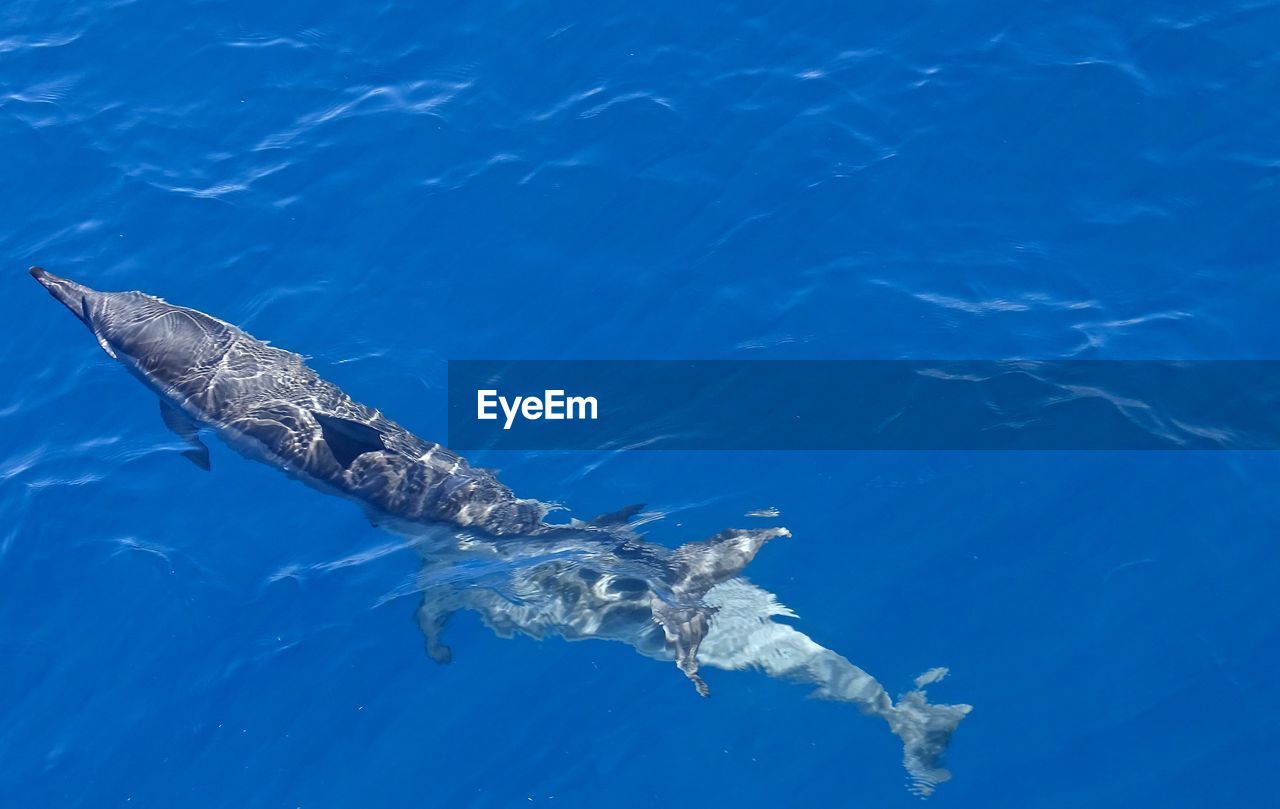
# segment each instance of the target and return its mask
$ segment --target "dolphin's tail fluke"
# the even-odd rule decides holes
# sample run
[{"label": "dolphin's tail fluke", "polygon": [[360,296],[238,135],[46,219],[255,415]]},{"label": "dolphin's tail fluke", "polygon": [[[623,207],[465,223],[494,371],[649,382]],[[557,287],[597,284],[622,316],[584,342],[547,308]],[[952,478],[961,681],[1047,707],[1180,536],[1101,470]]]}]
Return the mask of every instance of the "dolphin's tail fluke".
[{"label": "dolphin's tail fluke", "polygon": [[971,710],[971,706],[964,704],[932,704],[927,701],[925,686],[943,679],[948,673],[947,668],[934,668],[915,678],[916,689],[901,695],[886,716],[892,730],[902,741],[904,746],[904,764],[911,781],[909,789],[921,798],[931,795],[938,784],[950,779],[951,773],[942,766],[942,759],[953,732]]},{"label": "dolphin's tail fluke", "polygon": [[709,688],[698,673],[697,651],[710,626],[715,609],[704,602],[703,597],[713,586],[737,577],[765,543],[774,538],[791,536],[785,527],[753,530],[733,529],[724,531],[706,540],[688,543],[676,549],[672,555],[666,584],[671,589],[667,598],[655,596],[651,603],[653,617],[663,630],[668,647],[673,651],[677,666],[694,685],[699,694],[705,697],[709,695]]}]

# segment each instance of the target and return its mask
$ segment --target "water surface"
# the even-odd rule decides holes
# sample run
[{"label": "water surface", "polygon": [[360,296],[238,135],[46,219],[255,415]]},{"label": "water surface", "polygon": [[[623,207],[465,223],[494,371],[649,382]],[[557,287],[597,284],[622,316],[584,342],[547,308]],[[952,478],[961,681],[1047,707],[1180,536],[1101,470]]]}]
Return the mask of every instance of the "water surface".
[{"label": "water surface", "polygon": [[[471,617],[451,625],[452,664],[428,660],[404,590],[417,565],[353,509],[214,445],[212,474],[185,462],[150,396],[22,272],[35,262],[101,289],[141,289],[211,313],[309,357],[320,373],[429,439],[444,436],[446,359],[982,359],[1275,359],[1279,8],[1262,2],[1123,4],[565,4],[372,5],[22,2],[0,11],[1,306],[9,337],[0,348],[0,792],[12,806],[395,806],[910,805],[895,740],[857,712],[752,673],[713,673],[711,700],[700,700],[677,671],[615,644],[497,639]],[[477,453],[517,491],[594,515],[642,500],[668,516],[645,527],[651,539],[672,545],[752,521],[746,512],[776,507],[794,539],[767,547],[748,572],[799,614],[805,631],[869,669],[895,693],[933,665],[953,672],[930,696],[975,705],[950,749],[953,777],[931,801],[962,807],[1266,804],[1280,705],[1269,678],[1277,663],[1277,458],[1271,453],[541,453]]]}]

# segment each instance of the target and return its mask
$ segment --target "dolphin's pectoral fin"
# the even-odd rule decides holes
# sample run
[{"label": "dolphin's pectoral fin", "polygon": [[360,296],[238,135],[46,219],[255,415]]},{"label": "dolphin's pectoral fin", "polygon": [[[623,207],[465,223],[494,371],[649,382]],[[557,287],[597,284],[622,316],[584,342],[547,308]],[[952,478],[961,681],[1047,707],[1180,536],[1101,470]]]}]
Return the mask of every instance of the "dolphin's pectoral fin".
[{"label": "dolphin's pectoral fin", "polygon": [[709,697],[709,687],[698,674],[697,650],[708,630],[711,617],[715,612],[714,608],[705,605],[673,606],[654,597],[651,605],[654,619],[662,628],[667,642],[673,649],[677,666],[694,685],[699,695],[703,697]]},{"label": "dolphin's pectoral fin", "polygon": [[586,522],[589,525],[603,527],[624,525],[630,522],[632,518],[644,508],[644,504],[632,504],[616,511],[599,515]]},{"label": "dolphin's pectoral fin", "polygon": [[386,448],[381,432],[365,423],[312,411],[312,415],[321,428],[323,439],[335,459],[342,467],[347,468],[362,454],[382,451]]},{"label": "dolphin's pectoral fin", "polygon": [[662,628],[668,645],[673,648],[678,667],[694,684],[701,696],[709,696],[709,688],[698,674],[697,651],[708,630],[716,609],[700,600],[714,586],[737,576],[767,541],[778,537],[791,536],[786,528],[748,530],[730,529],[703,541],[687,543],[673,551],[666,582],[672,597],[670,602],[657,597],[651,601],[653,618]]},{"label": "dolphin's pectoral fin", "polygon": [[162,420],[168,429],[181,438],[188,444],[189,448],[181,452],[182,456],[187,458],[204,471],[209,471],[211,467],[209,451],[198,435],[198,426],[184,413],[167,401],[160,400],[160,412]]},{"label": "dolphin's pectoral fin", "polygon": [[211,465],[209,452],[206,446],[201,443],[200,448],[194,448],[182,451],[180,454],[191,461],[202,470],[207,472],[211,470]]},{"label": "dolphin's pectoral fin", "polygon": [[417,613],[417,621],[425,637],[426,654],[435,662],[443,665],[451,662],[452,654],[449,646],[441,642],[441,635],[453,610],[444,604],[440,593],[433,588],[424,592],[422,602]]},{"label": "dolphin's pectoral fin", "polygon": [[98,329],[94,324],[89,307],[89,297],[86,295],[81,298],[79,316],[82,320],[89,328],[105,353],[113,359],[118,359],[117,355],[108,342],[103,338]]}]

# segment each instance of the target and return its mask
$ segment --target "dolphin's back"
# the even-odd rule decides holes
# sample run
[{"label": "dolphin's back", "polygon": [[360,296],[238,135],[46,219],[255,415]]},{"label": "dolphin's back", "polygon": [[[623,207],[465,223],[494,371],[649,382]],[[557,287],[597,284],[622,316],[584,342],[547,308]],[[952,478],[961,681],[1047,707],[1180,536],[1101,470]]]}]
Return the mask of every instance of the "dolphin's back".
[{"label": "dolphin's back", "polygon": [[172,394],[189,414],[222,430],[241,451],[275,461],[293,473],[351,496],[381,513],[412,522],[446,521],[500,535],[534,532],[546,511],[537,501],[519,499],[488,471],[474,468],[453,451],[415,435],[376,410],[354,401],[335,385],[323,379],[296,354],[267,345],[235,327],[216,321],[222,329],[206,333],[207,350],[200,352],[200,363],[172,382]]}]

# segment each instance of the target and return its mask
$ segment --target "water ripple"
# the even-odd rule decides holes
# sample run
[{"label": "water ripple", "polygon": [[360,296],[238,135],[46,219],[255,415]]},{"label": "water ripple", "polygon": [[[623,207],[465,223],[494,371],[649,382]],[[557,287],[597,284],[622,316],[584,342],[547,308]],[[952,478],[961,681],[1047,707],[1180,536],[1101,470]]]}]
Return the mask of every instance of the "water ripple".
[{"label": "water ripple", "polygon": [[17,36],[0,39],[0,54],[4,54],[19,51],[32,50],[63,47],[77,41],[83,35],[82,30],[73,33],[55,34],[40,36]]},{"label": "water ripple", "polygon": [[290,128],[261,139],[252,149],[256,151],[285,148],[319,127],[334,121],[360,116],[396,112],[418,115],[436,114],[438,109],[472,86],[472,81],[453,82],[436,80],[419,80],[396,85],[352,88],[346,91],[355,97],[329,106],[323,109],[303,116]]}]

